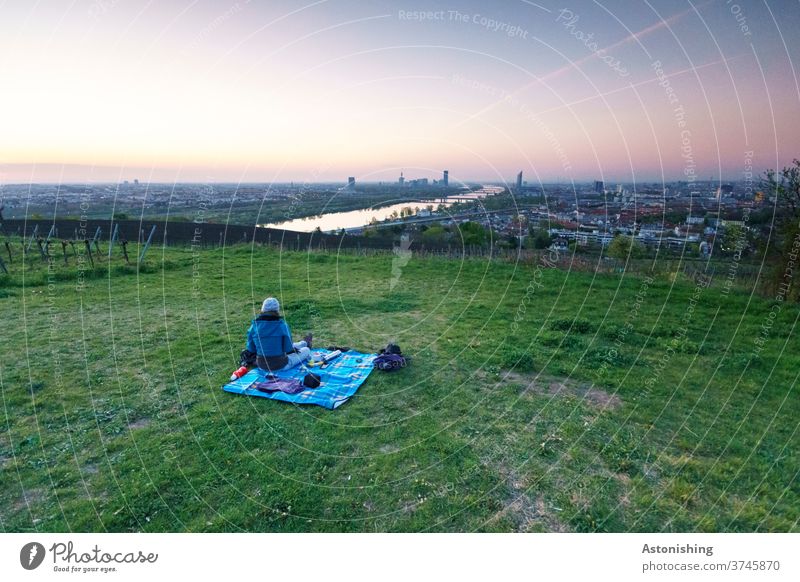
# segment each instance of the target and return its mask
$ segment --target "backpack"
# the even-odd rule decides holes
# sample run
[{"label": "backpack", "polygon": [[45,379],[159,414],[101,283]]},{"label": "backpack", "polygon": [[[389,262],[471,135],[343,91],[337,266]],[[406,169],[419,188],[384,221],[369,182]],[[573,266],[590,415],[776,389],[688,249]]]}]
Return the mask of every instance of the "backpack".
[{"label": "backpack", "polygon": [[256,353],[248,351],[249,350],[245,349],[240,353],[240,365],[243,366],[251,367],[256,365],[257,355]]},{"label": "backpack", "polygon": [[403,355],[400,346],[394,343],[389,343],[386,347],[380,350],[379,354],[373,362],[374,367],[382,371],[395,371],[407,366],[409,358],[407,358]]},{"label": "backpack", "polygon": [[398,370],[407,366],[407,360],[404,356],[400,354],[382,353],[377,356],[373,362],[373,366],[379,370],[388,372]]}]

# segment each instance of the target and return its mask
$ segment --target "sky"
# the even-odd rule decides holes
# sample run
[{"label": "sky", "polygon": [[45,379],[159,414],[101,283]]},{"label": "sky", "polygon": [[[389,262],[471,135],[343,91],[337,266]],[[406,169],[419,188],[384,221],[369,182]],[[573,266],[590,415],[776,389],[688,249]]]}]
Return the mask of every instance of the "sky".
[{"label": "sky", "polygon": [[544,0],[462,1],[302,0],[236,1],[174,0],[0,1],[0,184],[38,182],[94,182],[131,180],[167,182],[345,182],[349,175],[360,181],[394,181],[399,176],[436,178],[447,168],[452,181],[511,181],[521,169],[527,182],[603,180],[607,182],[744,179],[746,172],[782,167],[800,155],[800,8],[798,1],[578,1]]}]

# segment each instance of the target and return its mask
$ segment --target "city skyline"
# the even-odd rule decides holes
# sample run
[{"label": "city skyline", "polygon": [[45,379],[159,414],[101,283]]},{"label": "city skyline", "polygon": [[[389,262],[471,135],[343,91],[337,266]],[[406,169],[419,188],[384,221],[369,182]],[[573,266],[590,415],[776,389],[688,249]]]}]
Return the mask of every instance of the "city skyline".
[{"label": "city skyline", "polygon": [[[354,178],[356,187],[363,185],[403,186],[412,187],[407,183],[416,180],[428,180],[431,185],[444,185],[439,174],[415,175],[415,178],[404,177],[401,183],[398,178],[383,180],[365,180],[355,176],[348,176],[338,180],[334,178],[323,180],[293,180],[289,178],[284,180],[267,182],[262,180],[240,181],[209,179],[188,179],[179,181],[169,180],[142,180],[132,177],[124,177],[119,180],[48,180],[7,182],[1,183],[6,186],[47,185],[67,185],[71,186],[84,184],[129,187],[145,187],[152,185],[184,184],[211,185],[209,184],[248,186],[257,185],[286,186],[293,185],[299,188],[306,186],[348,186],[350,178]],[[482,184],[507,186],[511,190],[521,187],[554,186],[584,186],[598,183],[605,184],[607,190],[611,186],[642,184],[647,186],[662,184],[666,186],[689,182],[684,178],[657,180],[639,179],[633,182],[609,179],[604,182],[591,179],[580,179],[568,180],[559,178],[530,182],[526,178],[519,182],[516,177],[497,180],[477,178],[460,180],[457,176],[449,179],[452,183],[447,184],[450,188]],[[759,183],[766,175],[753,170],[751,178],[741,177],[730,178],[722,177],[699,177],[691,182],[699,184],[717,186],[723,184],[744,183]]]},{"label": "city skyline", "polygon": [[700,180],[733,181],[788,164],[800,154],[800,92],[794,62],[800,51],[800,11],[795,3],[738,4],[724,0],[697,3],[664,1],[633,5],[622,2],[510,2],[494,7],[475,2],[408,4],[322,0],[306,3],[270,2],[268,7],[244,0],[231,4],[189,0],[158,4],[95,0],[66,7],[54,2],[6,4],[0,30],[0,77],[4,90],[4,139],[0,147],[0,183],[115,182],[320,182],[394,182],[402,169],[408,177],[439,178],[449,168],[451,181],[512,182],[521,168],[529,184],[573,181],[619,183]]}]

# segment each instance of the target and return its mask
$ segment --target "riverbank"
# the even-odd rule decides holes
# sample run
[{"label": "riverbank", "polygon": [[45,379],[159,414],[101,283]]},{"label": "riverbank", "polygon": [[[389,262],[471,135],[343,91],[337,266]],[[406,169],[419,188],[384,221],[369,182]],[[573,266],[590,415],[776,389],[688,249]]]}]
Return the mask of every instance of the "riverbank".
[{"label": "riverbank", "polygon": [[403,217],[430,216],[445,213],[447,209],[459,202],[472,201],[480,201],[499,194],[506,189],[500,186],[482,185],[480,188],[442,196],[422,198],[390,204],[374,205],[367,208],[343,212],[326,212],[316,216],[309,216],[264,224],[264,227],[304,232],[319,230],[323,232],[337,232],[341,230],[359,229],[369,225],[388,220],[396,220]]}]

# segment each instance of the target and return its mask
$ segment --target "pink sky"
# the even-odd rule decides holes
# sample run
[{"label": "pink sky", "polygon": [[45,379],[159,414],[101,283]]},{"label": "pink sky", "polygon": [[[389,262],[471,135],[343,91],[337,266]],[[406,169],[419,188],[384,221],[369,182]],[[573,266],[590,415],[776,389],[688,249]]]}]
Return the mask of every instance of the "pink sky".
[{"label": "pink sky", "polygon": [[[510,180],[521,168],[529,181],[604,179],[608,181],[674,180],[693,170],[699,178],[738,179],[750,150],[756,171],[787,164],[800,154],[800,101],[793,59],[798,56],[799,5],[776,3],[775,16],[763,8],[746,15],[747,31],[723,1],[697,5],[664,1],[631,8],[631,4],[576,2],[569,19],[557,3],[505,3],[500,8],[477,2],[458,2],[458,15],[450,14],[453,4],[424,3],[433,16],[422,20],[401,12],[390,3],[338,1],[249,3],[184,2],[156,3],[100,1],[73,4],[12,2],[0,8],[0,83],[3,94],[0,183],[76,181],[344,181],[349,174],[363,181],[394,180],[403,168],[409,176],[436,177],[446,167],[454,180]],[[655,60],[665,76],[659,85]]]}]

